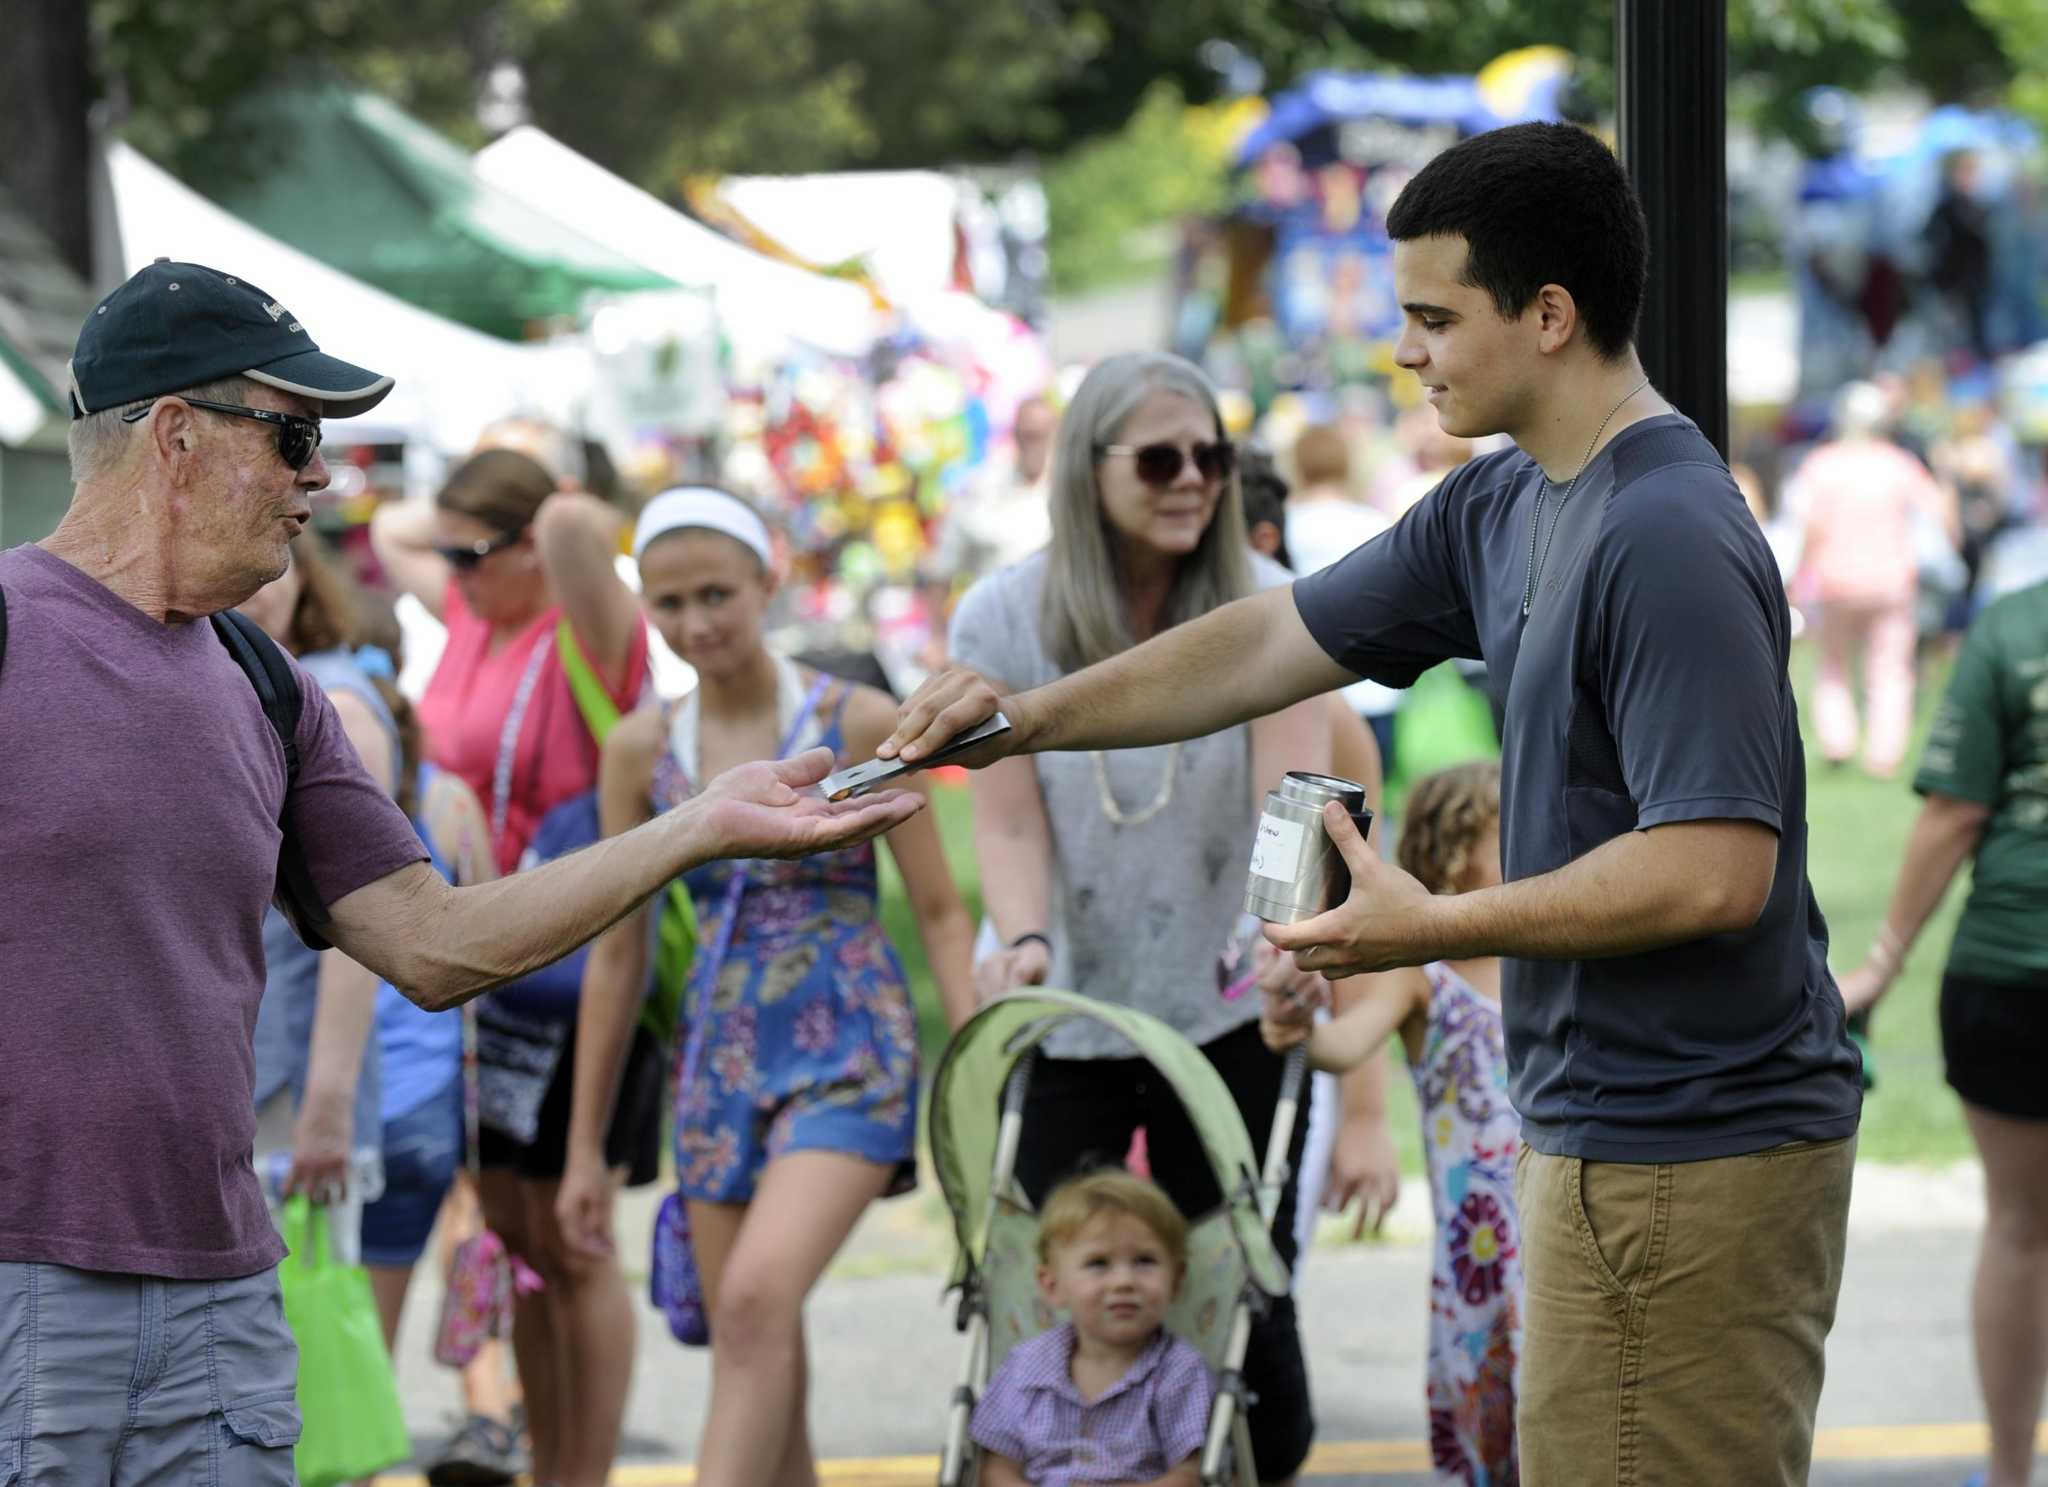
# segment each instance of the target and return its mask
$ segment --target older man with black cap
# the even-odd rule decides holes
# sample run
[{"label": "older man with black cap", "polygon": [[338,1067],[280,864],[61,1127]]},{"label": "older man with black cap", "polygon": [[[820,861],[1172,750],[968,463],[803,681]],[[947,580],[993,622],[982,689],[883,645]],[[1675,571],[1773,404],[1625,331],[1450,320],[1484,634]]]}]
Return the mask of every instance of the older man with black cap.
[{"label": "older man with black cap", "polygon": [[0,1081],[0,1483],[16,1472],[45,1487],[167,1482],[291,1482],[296,1351],[281,1318],[274,1268],[283,1253],[252,1169],[252,1027],[264,982],[261,923],[274,894],[309,938],[331,943],[437,1010],[561,957],[684,870],[716,856],[795,856],[847,844],[898,824],[917,803],[895,794],[834,806],[802,791],[831,767],[826,753],[735,768],[688,805],[583,854],[484,887],[452,890],[433,872],[409,823],[363,770],[320,690],[258,635],[219,617],[278,575],[327,478],[319,421],[373,408],[393,381],[321,352],[293,313],[254,285],[203,266],[159,260],[110,294],[85,322],[71,367],[73,503],[48,540],[0,555],[0,996],[7,1064]]}]

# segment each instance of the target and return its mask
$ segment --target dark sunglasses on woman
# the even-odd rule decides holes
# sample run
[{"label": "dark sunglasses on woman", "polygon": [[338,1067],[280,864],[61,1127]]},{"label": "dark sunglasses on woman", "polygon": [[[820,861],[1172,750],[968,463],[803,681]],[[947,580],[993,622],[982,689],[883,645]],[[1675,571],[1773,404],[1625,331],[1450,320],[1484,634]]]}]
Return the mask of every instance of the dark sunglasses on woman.
[{"label": "dark sunglasses on woman", "polygon": [[[311,460],[321,444],[322,430],[318,420],[280,412],[181,396],[179,400],[190,406],[219,414],[275,424],[277,449],[285,464],[295,472],[302,471]],[[156,399],[142,406],[122,412],[123,422],[138,422],[152,410]]]},{"label": "dark sunglasses on woman", "polygon": [[490,538],[480,538],[468,543],[444,545],[435,545],[432,550],[455,570],[461,572],[473,570],[487,557],[517,543],[523,534],[523,529]]},{"label": "dark sunglasses on woman", "polygon": [[1138,478],[1149,487],[1166,488],[1180,476],[1185,462],[1190,456],[1197,471],[1206,482],[1227,479],[1236,469],[1237,446],[1227,441],[1194,443],[1191,454],[1171,442],[1141,445],[1105,444],[1097,446],[1098,455],[1130,455]]}]

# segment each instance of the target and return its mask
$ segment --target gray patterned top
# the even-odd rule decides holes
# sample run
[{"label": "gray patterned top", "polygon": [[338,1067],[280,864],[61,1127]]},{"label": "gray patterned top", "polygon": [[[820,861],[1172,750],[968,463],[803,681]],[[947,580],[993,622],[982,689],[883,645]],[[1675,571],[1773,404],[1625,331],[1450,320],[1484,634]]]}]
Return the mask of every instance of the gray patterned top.
[{"label": "gray patterned top", "polygon": [[[1148,1012],[1201,1046],[1258,1017],[1257,998],[1221,999],[1219,964],[1240,919],[1255,821],[1250,778],[1250,731],[1242,725],[1179,746],[1113,751],[1103,756],[1110,788],[1123,816],[1140,815],[1159,795],[1170,760],[1174,775],[1171,803],[1147,822],[1119,825],[1102,808],[1095,764],[1088,753],[1044,753],[1033,757],[1053,844],[1050,891],[1052,958],[1048,984]],[[959,602],[950,630],[951,657],[1016,691],[1048,684],[1062,674],[1041,643],[1039,617],[1048,552],[978,581]],[[1122,1057],[1132,1052],[1114,1033],[1091,1025],[1056,1029],[1045,1050],[1059,1057]],[[1254,555],[1255,578],[1262,588],[1290,582],[1285,569]],[[1004,863],[981,862],[984,882],[1004,872]]]}]

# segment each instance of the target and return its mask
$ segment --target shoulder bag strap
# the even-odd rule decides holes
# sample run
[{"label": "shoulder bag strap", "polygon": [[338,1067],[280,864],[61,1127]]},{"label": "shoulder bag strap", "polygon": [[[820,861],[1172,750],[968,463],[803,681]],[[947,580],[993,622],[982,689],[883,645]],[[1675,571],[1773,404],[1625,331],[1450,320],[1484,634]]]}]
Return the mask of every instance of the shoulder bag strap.
[{"label": "shoulder bag strap", "polygon": [[584,654],[566,615],[558,624],[555,633],[555,645],[561,659],[564,674],[581,715],[596,742],[601,746],[621,717],[621,712]]},{"label": "shoulder bag strap", "polygon": [[517,685],[511,705],[502,728],[494,771],[490,823],[493,854],[506,829],[520,733],[541,673],[553,646],[553,636],[544,633],[538,640]]}]

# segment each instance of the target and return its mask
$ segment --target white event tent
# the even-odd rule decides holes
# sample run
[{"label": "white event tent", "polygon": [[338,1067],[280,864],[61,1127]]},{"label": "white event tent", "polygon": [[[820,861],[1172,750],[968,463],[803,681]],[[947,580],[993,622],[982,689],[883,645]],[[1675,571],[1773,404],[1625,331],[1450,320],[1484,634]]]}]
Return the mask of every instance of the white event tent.
[{"label": "white event tent", "polygon": [[516,411],[544,415],[571,427],[591,388],[591,359],[588,347],[573,341],[529,346],[502,341],[418,308],[318,261],[243,222],[188,187],[122,142],[107,147],[107,163],[125,271],[132,274],[159,257],[204,264],[246,278],[277,298],[308,326],[323,350],[395,377],[395,389],[375,410],[350,422],[349,436],[365,442],[421,443],[446,456],[466,452],[489,422]]},{"label": "white event tent", "polygon": [[865,355],[882,327],[881,317],[865,289],[767,257],[726,238],[532,126],[520,126],[481,150],[472,162],[480,177],[540,210],[570,222],[624,256],[679,283],[707,287],[714,296],[721,327],[746,355],[773,356],[794,341],[840,357]]},{"label": "white event tent", "polygon": [[953,288],[961,188],[953,178],[931,171],[859,171],[785,176],[729,176],[718,182],[718,194],[745,219],[792,252],[814,263],[863,262],[885,295],[895,302],[917,304]]}]

